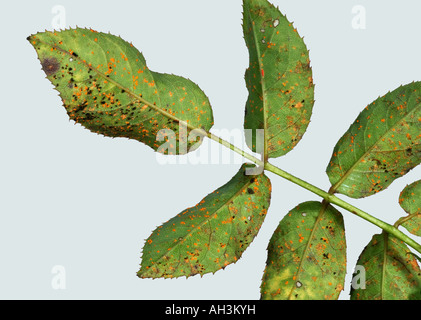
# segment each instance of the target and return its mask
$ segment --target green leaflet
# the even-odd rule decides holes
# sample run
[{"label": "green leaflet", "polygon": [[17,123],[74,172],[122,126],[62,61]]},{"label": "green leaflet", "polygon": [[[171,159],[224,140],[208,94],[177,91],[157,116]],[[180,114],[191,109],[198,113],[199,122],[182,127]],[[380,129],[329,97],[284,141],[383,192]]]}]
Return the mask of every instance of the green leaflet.
[{"label": "green leaflet", "polygon": [[413,82],[397,89],[379,98],[365,108],[335,146],[332,157],[326,171],[333,186],[331,190],[341,193],[353,198],[362,198],[373,194],[385,189],[396,179],[402,176],[421,162],[421,82]]},{"label": "green leaflet", "polygon": [[246,169],[253,166],[245,164],[233,178],[226,184],[207,196],[195,206],[185,210],[156,229],[146,241],[143,252],[141,268],[137,275],[142,278],[168,278],[184,276],[188,277],[193,275],[214,272],[236,262],[257,234],[264,220],[270,203],[271,189],[270,180],[263,174],[255,176],[246,175]]},{"label": "green leaflet", "polygon": [[279,157],[292,150],[302,137],[309,123],[314,102],[314,88],[308,51],[302,39],[293,26],[279,10],[265,0],[244,0],[243,25],[244,36],[249,53],[249,67],[246,72],[245,79],[249,94],[245,110],[244,128],[253,130],[264,129],[264,146],[261,141],[256,139],[257,134],[246,135],[246,141],[248,146],[252,151],[261,153],[264,148],[265,159]]},{"label": "green leaflet", "polygon": [[77,28],[58,32],[42,32],[27,38],[36,50],[43,69],[49,79],[60,93],[64,106],[70,118],[93,132],[112,137],[124,137],[141,141],[155,150],[167,154],[184,154],[198,147],[201,141],[188,141],[189,129],[198,128],[209,130],[213,124],[213,115],[208,99],[195,83],[182,77],[154,72],[148,69],[143,55],[129,43],[118,37],[88,29]]},{"label": "green leaflet", "polygon": [[399,203],[404,210],[408,213],[408,216],[400,219],[399,223],[411,233],[418,236],[421,236],[421,180],[418,181],[406,186],[399,196]]},{"label": "green leaflet", "polygon": [[384,232],[381,234],[374,235],[370,242],[361,254],[358,260],[357,265],[364,267],[364,277],[360,280],[365,281],[365,287],[351,288],[351,300],[421,300],[421,271],[416,260],[404,243]]},{"label": "green leaflet", "polygon": [[330,205],[313,201],[309,201],[299,205],[288,213],[279,224],[270,241],[268,248],[268,256],[261,287],[261,298],[265,300],[315,300],[324,299],[328,300],[337,299],[344,286],[344,282],[346,271],[346,244],[342,214]]}]

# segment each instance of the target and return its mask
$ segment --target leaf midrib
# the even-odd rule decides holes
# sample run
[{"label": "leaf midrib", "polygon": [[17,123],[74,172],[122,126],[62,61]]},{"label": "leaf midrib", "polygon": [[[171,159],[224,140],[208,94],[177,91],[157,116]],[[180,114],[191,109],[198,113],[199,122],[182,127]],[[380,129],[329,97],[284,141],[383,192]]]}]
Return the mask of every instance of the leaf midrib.
[{"label": "leaf midrib", "polygon": [[387,266],[387,260],[388,240],[388,233],[384,232],[383,233],[383,239],[384,243],[383,250],[383,258],[382,273],[380,281],[380,295],[382,301],[384,297],[386,270]]},{"label": "leaf midrib", "polygon": [[259,75],[261,87],[262,87],[263,109],[264,142],[264,146],[263,161],[267,162],[268,158],[267,137],[267,113],[266,106],[267,108],[266,90],[265,85],[262,74],[262,63],[260,49],[259,44],[257,40],[256,32],[255,28],[255,24],[253,24],[253,20],[250,12],[250,8],[247,8],[248,19],[249,19],[252,30],[252,32],[251,32],[254,42],[257,53],[257,57],[259,69]]}]

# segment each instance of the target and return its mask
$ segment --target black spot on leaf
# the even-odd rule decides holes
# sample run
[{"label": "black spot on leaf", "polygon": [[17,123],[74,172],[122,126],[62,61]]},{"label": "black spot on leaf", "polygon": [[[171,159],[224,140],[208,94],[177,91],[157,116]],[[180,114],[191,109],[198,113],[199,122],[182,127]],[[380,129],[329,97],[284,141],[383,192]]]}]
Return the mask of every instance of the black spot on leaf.
[{"label": "black spot on leaf", "polygon": [[54,74],[60,69],[60,65],[57,59],[53,57],[46,57],[48,58],[44,58],[41,62],[42,68],[48,77]]}]

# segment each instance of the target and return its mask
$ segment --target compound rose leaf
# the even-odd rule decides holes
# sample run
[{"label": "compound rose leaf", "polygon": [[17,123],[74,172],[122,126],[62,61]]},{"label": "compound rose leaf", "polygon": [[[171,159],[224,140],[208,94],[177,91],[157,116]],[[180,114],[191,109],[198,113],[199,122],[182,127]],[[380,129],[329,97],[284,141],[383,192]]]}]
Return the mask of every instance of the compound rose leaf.
[{"label": "compound rose leaf", "polygon": [[[265,159],[278,157],[290,152],[301,139],[309,124],[314,102],[314,87],[308,51],[304,42],[294,27],[281,12],[266,0],[243,0],[243,28],[244,36],[249,53],[249,66],[245,75],[246,84],[249,94],[245,110],[244,128],[250,133],[246,135],[246,141],[248,146],[252,151],[264,154]],[[262,130],[264,135],[255,130]]]},{"label": "compound rose leaf", "polygon": [[268,248],[268,256],[261,287],[261,299],[266,300],[333,300],[338,299],[340,293],[343,289],[346,272],[346,244],[343,218],[340,212],[330,205],[314,201],[309,201],[299,205],[289,212],[281,221],[271,238]]},{"label": "compound rose leaf", "polygon": [[331,159],[326,171],[333,186],[332,191],[341,193],[353,198],[360,198],[369,196],[385,189],[396,179],[405,174],[421,162],[421,82],[414,82],[398,88],[377,99],[365,108],[335,146]]},{"label": "compound rose leaf", "polygon": [[403,242],[384,232],[381,234],[374,235],[369,244],[365,247],[358,260],[357,265],[360,269],[358,273],[354,273],[353,278],[359,278],[358,281],[353,281],[351,288],[351,300],[421,300],[421,271],[416,259],[411,253],[407,246]]},{"label": "compound rose leaf", "polygon": [[142,278],[174,278],[182,276],[189,277],[198,274],[213,273],[238,260],[257,234],[265,218],[270,203],[271,191],[271,182],[264,174],[256,175],[248,175],[247,170],[256,167],[253,165],[245,164],[233,178],[226,184],[204,198],[195,206],[185,210],[156,229],[147,240],[143,248],[141,268],[137,275]]},{"label": "compound rose leaf", "polygon": [[184,154],[198,147],[201,142],[189,138],[190,131],[196,128],[208,131],[213,124],[213,115],[208,99],[198,86],[189,80],[178,76],[150,71],[142,54],[131,44],[114,35],[97,32],[91,29],[76,28],[57,32],[43,32],[31,35],[28,39],[35,49],[44,71],[47,77],[59,92],[64,106],[70,118],[93,132],[111,137],[124,137],[141,141],[155,150],[165,154]]},{"label": "compound rose leaf", "polygon": [[408,216],[404,217],[399,220],[399,224],[405,228],[411,233],[418,236],[421,236],[421,180],[418,181],[406,186],[399,196],[399,203],[404,210],[408,213]]}]

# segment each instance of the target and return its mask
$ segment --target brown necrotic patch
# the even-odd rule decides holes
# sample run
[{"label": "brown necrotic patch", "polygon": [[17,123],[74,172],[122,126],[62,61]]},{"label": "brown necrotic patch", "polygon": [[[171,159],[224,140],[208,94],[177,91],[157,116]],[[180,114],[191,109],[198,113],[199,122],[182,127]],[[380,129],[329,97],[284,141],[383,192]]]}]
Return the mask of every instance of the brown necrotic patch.
[{"label": "brown necrotic patch", "polygon": [[57,59],[53,57],[45,57],[41,62],[42,68],[48,77],[49,76],[54,74],[59,70],[60,66],[60,65]]}]

